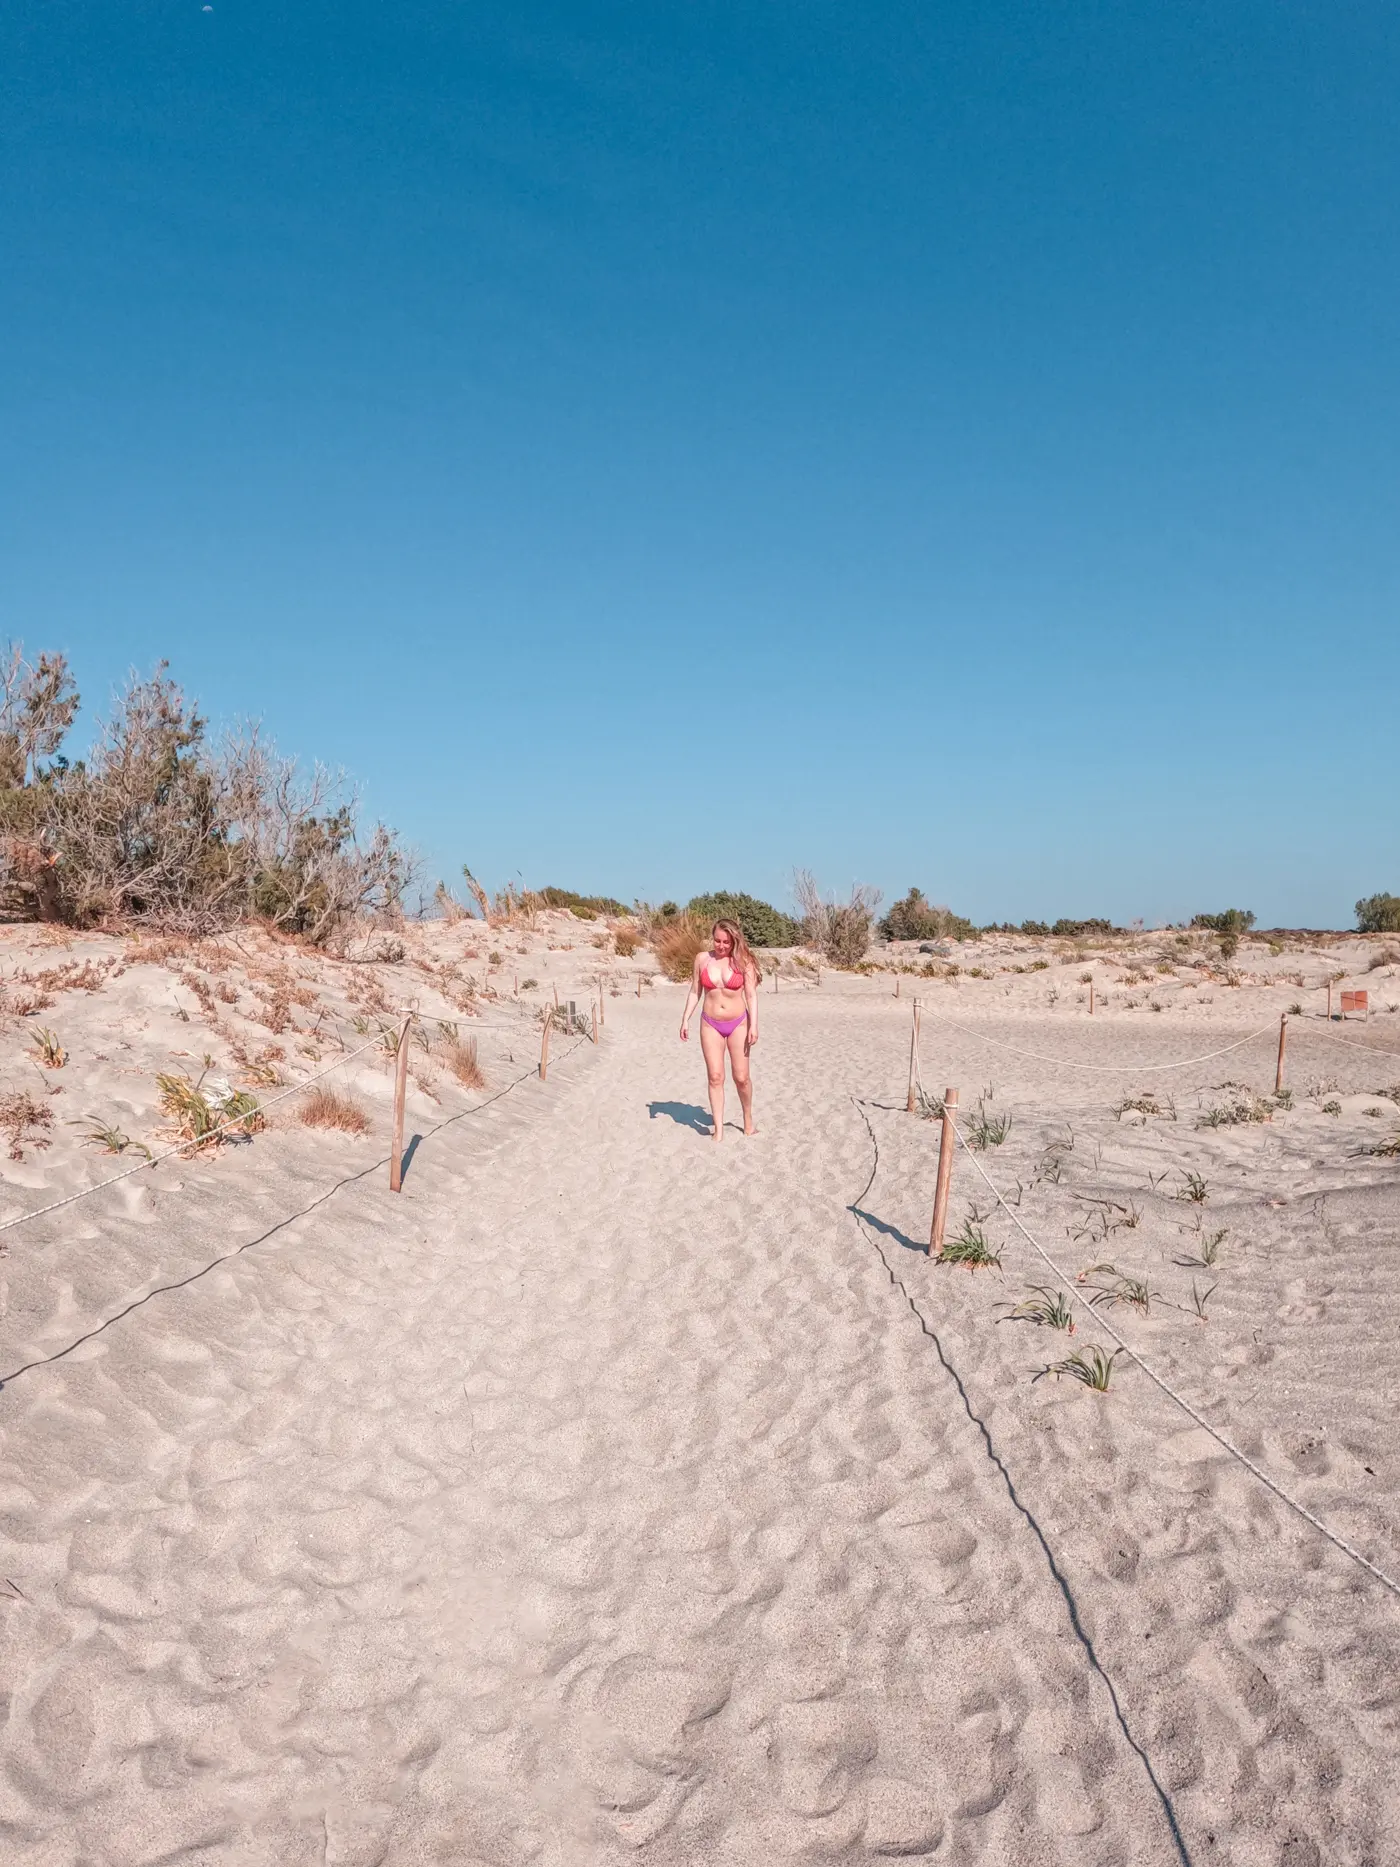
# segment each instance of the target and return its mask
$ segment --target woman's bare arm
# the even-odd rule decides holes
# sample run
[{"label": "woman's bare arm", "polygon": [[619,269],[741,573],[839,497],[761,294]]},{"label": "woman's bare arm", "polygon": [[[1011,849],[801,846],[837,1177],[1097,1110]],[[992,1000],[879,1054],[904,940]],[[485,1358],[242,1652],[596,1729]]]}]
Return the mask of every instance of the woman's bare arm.
[{"label": "woman's bare arm", "polygon": [[744,977],[744,1001],[748,1018],[746,1043],[750,1046],[758,1040],[757,1019],[757,968],[746,969]]},{"label": "woman's bare arm", "polygon": [[691,984],[687,997],[680,1028],[681,1041],[688,1041],[688,1032],[689,1021],[703,994],[700,979],[703,954],[697,954],[693,963]]}]

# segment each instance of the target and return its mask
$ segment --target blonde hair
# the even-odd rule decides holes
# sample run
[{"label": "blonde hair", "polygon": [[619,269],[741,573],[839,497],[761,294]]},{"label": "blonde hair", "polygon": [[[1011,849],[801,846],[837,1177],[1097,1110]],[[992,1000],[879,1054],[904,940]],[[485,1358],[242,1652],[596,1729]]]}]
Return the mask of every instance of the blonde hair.
[{"label": "blonde hair", "polygon": [[756,983],[761,980],[761,974],[756,961],[737,922],[726,917],[713,922],[711,933],[711,953],[716,932],[724,931],[730,936],[732,943],[731,960],[736,969],[745,977],[752,971]]}]

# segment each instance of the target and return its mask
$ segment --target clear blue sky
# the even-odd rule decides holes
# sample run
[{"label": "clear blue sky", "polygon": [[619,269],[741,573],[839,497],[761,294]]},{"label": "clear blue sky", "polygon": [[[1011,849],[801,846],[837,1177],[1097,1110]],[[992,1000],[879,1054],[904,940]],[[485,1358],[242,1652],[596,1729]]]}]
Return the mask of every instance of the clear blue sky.
[{"label": "clear blue sky", "polygon": [[1381,3],[824,4],[546,5],[405,0],[6,0],[0,28],[0,631],[70,653],[88,702],[163,655],[216,718],[257,713],[285,749],[346,764],[437,873],[663,897],[729,885],[784,901],[792,865],[901,892],[913,881],[979,920],[1100,913],[1157,920],[1237,902],[1271,923],[1347,925],[1357,895],[1400,885],[1395,759],[1400,695],[1400,13]]}]

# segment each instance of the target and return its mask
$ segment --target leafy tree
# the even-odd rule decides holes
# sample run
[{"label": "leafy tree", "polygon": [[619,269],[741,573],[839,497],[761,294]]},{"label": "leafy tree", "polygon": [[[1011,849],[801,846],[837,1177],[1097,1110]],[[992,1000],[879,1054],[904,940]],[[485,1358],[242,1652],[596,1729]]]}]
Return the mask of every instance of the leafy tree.
[{"label": "leafy tree", "polygon": [[1358,931],[1365,933],[1400,933],[1400,896],[1387,893],[1378,893],[1356,902],[1356,918]]}]

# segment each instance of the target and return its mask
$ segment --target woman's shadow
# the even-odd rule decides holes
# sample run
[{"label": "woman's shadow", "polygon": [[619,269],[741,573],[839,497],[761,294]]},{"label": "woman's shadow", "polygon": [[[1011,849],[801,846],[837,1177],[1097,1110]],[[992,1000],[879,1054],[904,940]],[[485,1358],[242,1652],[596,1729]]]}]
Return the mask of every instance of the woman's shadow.
[{"label": "woman's shadow", "polygon": [[709,1111],[696,1106],[678,1102],[654,1101],[648,1104],[649,1117],[654,1120],[659,1116],[666,1116],[677,1124],[710,1138],[712,1131],[712,1118]]}]

